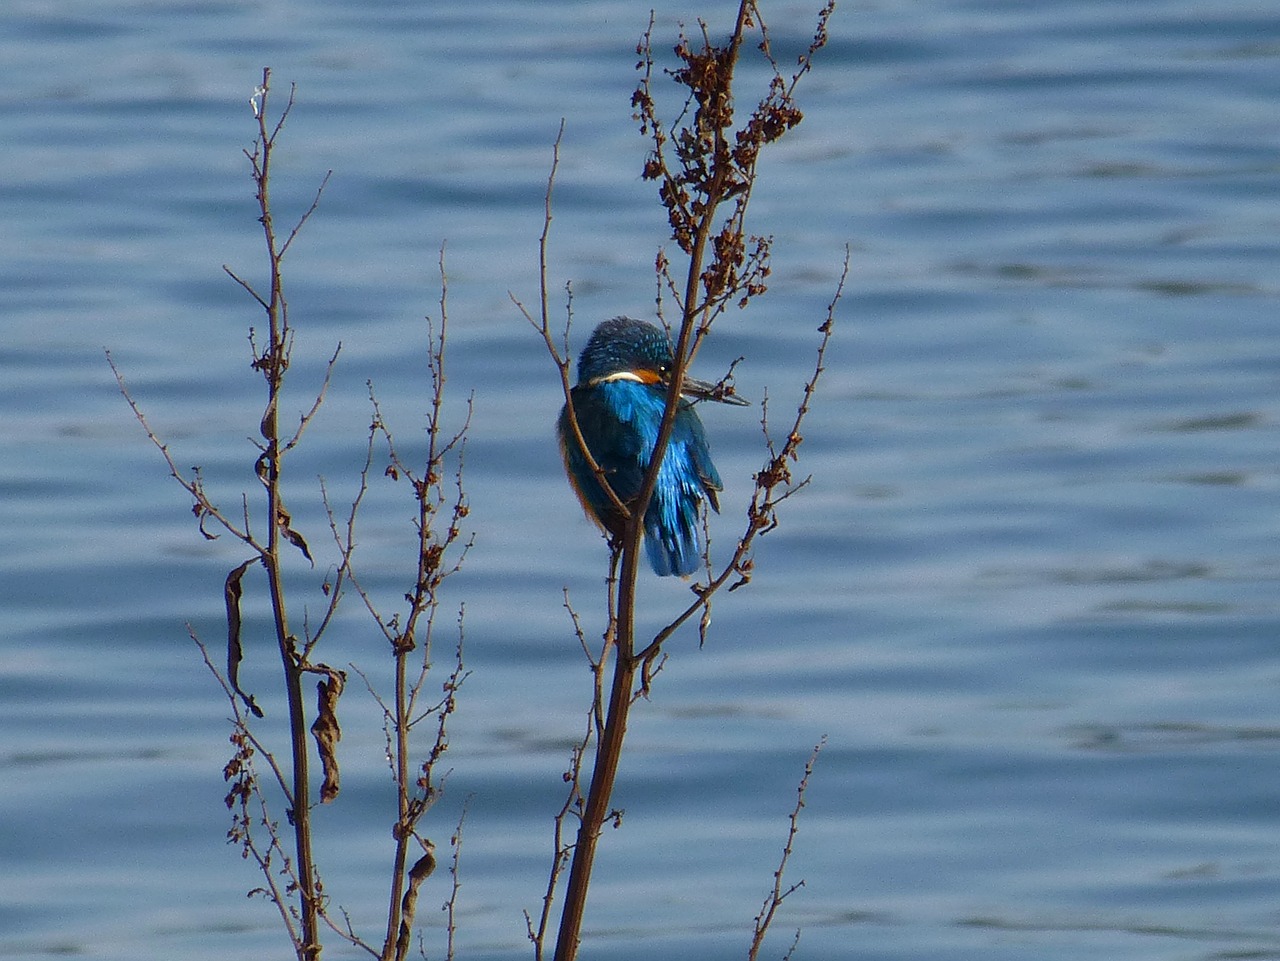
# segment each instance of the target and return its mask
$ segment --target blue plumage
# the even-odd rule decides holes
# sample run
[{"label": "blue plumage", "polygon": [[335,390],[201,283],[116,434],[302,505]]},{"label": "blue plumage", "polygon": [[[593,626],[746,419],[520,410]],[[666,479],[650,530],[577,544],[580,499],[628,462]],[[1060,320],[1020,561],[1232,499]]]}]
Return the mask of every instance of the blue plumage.
[{"label": "blue plumage", "polygon": [[[638,495],[651,459],[664,410],[672,354],[665,332],[650,323],[622,317],[603,322],[594,330],[578,361],[578,381],[570,396],[584,440],[615,493],[626,504]],[[671,438],[644,521],[646,555],[658,576],[691,574],[699,567],[701,554],[698,535],[699,505],[704,498],[718,511],[717,493],[723,486],[710,456],[704,429],[690,399],[713,399],[742,406],[746,402],[732,394],[686,377]],[[559,417],[558,432],[568,477],[588,516],[613,537],[620,536],[624,521],[587,462],[571,427],[566,406]]]}]

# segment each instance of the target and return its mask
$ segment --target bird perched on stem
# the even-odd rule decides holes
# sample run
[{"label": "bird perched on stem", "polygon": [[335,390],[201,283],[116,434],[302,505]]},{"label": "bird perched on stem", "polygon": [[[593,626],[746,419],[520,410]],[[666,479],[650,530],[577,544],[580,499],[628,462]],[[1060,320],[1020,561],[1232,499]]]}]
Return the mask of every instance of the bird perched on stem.
[{"label": "bird perched on stem", "polygon": [[[641,491],[664,415],[670,375],[674,364],[667,333],[650,323],[620,316],[600,324],[591,335],[578,360],[578,381],[571,391],[571,401],[582,438],[612,491],[628,508]],[[699,506],[704,498],[718,511],[717,492],[722,489],[694,403],[703,399],[741,406],[749,403],[723,387],[685,377],[668,447],[643,522],[646,554],[658,576],[689,575],[698,568],[701,555],[697,532]],[[622,536],[625,519],[592,468],[574,432],[566,405],[558,420],[558,434],[568,477],[587,515],[616,541]]]}]

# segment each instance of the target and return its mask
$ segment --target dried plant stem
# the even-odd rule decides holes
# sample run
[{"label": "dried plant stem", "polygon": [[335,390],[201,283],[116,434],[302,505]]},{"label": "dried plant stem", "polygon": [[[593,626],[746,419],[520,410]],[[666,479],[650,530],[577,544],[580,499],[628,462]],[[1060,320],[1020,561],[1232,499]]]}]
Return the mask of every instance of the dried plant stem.
[{"label": "dried plant stem", "polygon": [[[776,523],[775,506],[806,483],[793,483],[788,467],[801,441],[799,429],[821,370],[823,354],[832,329],[831,311],[820,329],[823,335],[815,372],[806,387],[793,429],[779,450],[769,441],[770,460],[757,476],[747,527],[729,564],[715,577],[708,562],[706,583],[692,586],[697,599],[650,642],[638,644],[635,632],[636,591],[646,510],[653,496],[681,404],[685,373],[714,321],[732,301],[741,306],[767,289],[769,240],[744,236],[744,217],[754,184],[758,153],[803,119],[791,98],[814,53],[826,43],[826,24],[834,6],[831,0],[820,10],[814,39],[789,82],[780,74],[755,0],[740,0],[732,33],[724,46],[713,45],[703,24],[700,45],[682,37],[675,49],[684,66],[667,72],[687,93],[682,126],[670,134],[659,115],[651,84],[654,68],[650,42],[654,21],[638,49],[642,78],[632,101],[641,130],[653,143],[642,176],[657,183],[676,243],[687,259],[682,283],[675,281],[665,252],[658,254],[659,290],[669,289],[678,301],[680,321],[675,330],[665,409],[639,495],[623,503],[590,453],[579,428],[570,388],[567,331],[562,351],[551,333],[547,307],[546,251],[555,163],[548,181],[545,221],[539,248],[542,307],[539,321],[521,308],[544,341],[560,372],[569,426],[567,443],[575,443],[622,517],[621,529],[610,542],[609,617],[604,652],[591,664],[596,677],[594,709],[597,738],[571,862],[555,950],[555,961],[576,960],[598,841],[606,821],[619,819],[611,804],[632,705],[661,665],[662,643],[693,614],[701,612],[700,631],[705,636],[712,596],[737,575],[736,587],[750,580],[752,541]],[[735,70],[748,30],[759,29],[760,49],[774,72],[765,95],[739,126],[734,121]],[[613,656],[607,707],[603,705],[603,676],[610,648]],[[547,898],[553,893],[564,852],[558,845]],[[530,933],[540,959],[546,910],[543,927]],[[571,809],[579,781],[575,774],[566,810]],[[575,755],[574,772],[584,760]]]},{"label": "dried plant stem", "polygon": [[[252,101],[259,134],[251,149],[243,151],[250,164],[266,251],[269,292],[265,295],[227,266],[223,270],[261,306],[267,319],[265,341],[251,329],[252,367],[264,377],[266,392],[255,471],[265,493],[266,534],[255,533],[250,522],[250,501],[243,498],[244,523],[237,525],[206,495],[198,468],[189,479],[178,468],[166,445],[155,435],[116,370],[122,391],[150,439],[162,451],[171,473],[192,498],[203,536],[218,537],[204,528],[209,518],[254,551],[254,556],[229,573],[225,587],[228,623],[228,657],[226,677],[213,667],[202,643],[199,648],[230,700],[236,717],[232,740],[238,750],[224,772],[231,788],[226,800],[234,815],[230,836],[261,869],[266,886],[255,891],[268,897],[278,909],[299,961],[318,961],[322,951],[320,928],[323,923],[355,945],[370,950],[349,928],[337,926],[327,913],[314,858],[309,733],[313,733],[325,769],[320,801],[331,801],[338,791],[336,704],[346,679],[342,672],[310,660],[313,649],[334,615],[352,549],[350,541],[340,551],[344,559],[320,624],[301,641],[290,626],[282,554],[291,546],[311,560],[309,546],[294,528],[283,496],[284,458],[296,445],[321,406],[339,352],[330,359],[323,384],[291,436],[282,436],[280,411],[293,338],[282,284],[284,254],[318,205],[327,174],[310,206],[282,241],[275,227],[270,191],[274,145],[293,106],[293,92],[273,125],[269,126],[271,71],[266,68]],[[242,657],[240,605],[242,578],[256,560],[265,571],[289,717],[288,771],[251,731],[249,715],[263,716],[254,699],[239,687],[236,670]],[[255,756],[266,760],[287,806],[286,819],[292,831],[292,854],[286,854],[279,825],[268,813],[268,800],[253,768]],[[302,685],[308,673],[322,676],[315,722],[309,729]],[[255,834],[265,830],[265,845]]]},{"label": "dried plant stem", "polygon": [[[614,636],[614,669],[603,732],[597,743],[595,761],[574,849],[556,946],[555,961],[570,961],[577,956],[588,887],[590,883],[597,843],[604,825],[609,816],[613,790],[622,753],[637,663],[634,657],[634,629],[635,589],[639,550],[628,550],[623,546],[619,579],[618,614]],[[628,529],[637,525],[642,512],[634,512],[627,522]]]},{"label": "dried plant stem", "polygon": [[[256,186],[256,196],[267,250],[270,292],[266,298],[253,294],[268,315],[268,342],[253,364],[263,374],[267,387],[267,404],[260,426],[264,445],[257,469],[267,494],[268,535],[260,558],[266,571],[276,638],[283,671],[288,706],[292,771],[289,794],[291,806],[287,814],[293,829],[300,922],[300,957],[305,961],[315,961],[320,957],[319,908],[312,844],[308,732],[302,687],[306,666],[289,625],[281,560],[281,533],[290,530],[282,497],[282,461],[284,452],[279,431],[280,398],[288,365],[291,335],[282,281],[283,253],[315,205],[302,218],[281,247],[275,230],[270,198],[271,163],[275,140],[293,105],[292,93],[275,126],[268,131],[269,67],[263,70],[260,107],[255,107],[260,135],[251,152],[247,150]],[[235,279],[252,292],[248,283]]]},{"label": "dried plant stem", "polygon": [[[444,432],[445,347],[448,331],[447,277],[443,246],[439,261],[441,286],[439,327],[429,330],[428,367],[432,387],[426,434],[428,445],[424,465],[416,468],[402,460],[375,398],[371,397],[375,414],[373,433],[381,433],[386,441],[390,463],[386,473],[394,479],[405,478],[411,485],[416,503],[416,568],[413,588],[404,595],[409,607],[404,619],[379,615],[367,593],[356,583],[356,588],[389,643],[394,660],[392,703],[382,703],[389,735],[392,773],[397,787],[398,810],[393,832],[396,844],[392,867],[386,936],[380,957],[384,961],[404,961],[410,946],[409,934],[414,918],[418,887],[434,867],[434,845],[418,832],[418,822],[439,796],[434,779],[434,766],[447,749],[447,721],[455,709],[455,694],[465,679],[462,654],[462,610],[458,617],[459,636],[454,670],[443,684],[443,699],[423,712],[419,705],[429,668],[441,584],[459,569],[471,543],[462,539],[460,523],[470,512],[462,485],[462,451],[470,418],[470,403],[462,427],[450,435]],[[411,756],[411,736],[414,726],[427,716],[436,718],[436,734],[424,762],[416,765]],[[449,458],[456,460],[452,494],[447,488]],[[447,932],[452,944],[452,919]]]},{"label": "dried plant stem", "polygon": [[[762,905],[760,912],[755,916],[752,941],[748,953],[748,961],[756,961],[766,936],[783,901],[795,891],[804,886],[804,880],[786,886],[784,879],[788,863],[792,855],[794,842],[797,836],[800,814],[804,807],[809,782],[821,751],[827,742],[825,735],[813,749],[806,764],[797,788],[797,799],[789,815],[788,832],[778,866],[773,874],[774,882]],[[788,958],[794,950],[795,940],[787,954]],[[800,937],[797,931],[796,940]]]},{"label": "dried plant stem", "polygon": [[[271,72],[265,68],[251,101],[257,126],[257,140],[244,153],[249,161],[267,256],[267,294],[226,266],[223,270],[260,305],[266,316],[266,332],[250,328],[251,366],[266,382],[266,402],[258,428],[256,474],[265,494],[262,503],[242,495],[242,519],[229,516],[207,495],[199,467],[185,474],[147,420],[108,353],[108,360],[133,413],[192,502],[201,535],[215,540],[217,526],[250,549],[252,555],[229,572],[224,583],[228,638],[225,674],[213,665],[202,642],[191,633],[232,706],[234,754],[224,769],[233,824],[227,835],[260,870],[265,882],[249,893],[268,898],[277,909],[298,961],[320,961],[322,927],[379,961],[404,961],[409,956],[419,890],[435,868],[434,844],[419,831],[419,820],[441,794],[434,769],[448,747],[447,722],[456,708],[456,693],[466,678],[462,658],[463,610],[459,608],[455,667],[442,684],[440,699],[424,698],[441,584],[460,567],[470,545],[459,527],[469,510],[462,483],[462,456],[472,405],[457,432],[444,432],[444,362],[447,325],[447,283],[442,246],[440,256],[441,298],[438,330],[428,320],[428,370],[433,387],[426,427],[428,446],[425,463],[411,466],[401,459],[370,387],[373,414],[358,489],[343,524],[334,513],[323,480],[319,487],[339,563],[321,586],[327,601],[316,623],[303,614],[301,637],[290,625],[282,554],[294,547],[314,566],[309,544],[294,527],[284,499],[284,462],[322,406],[341,347],[330,357],[323,383],[291,434],[282,434],[281,407],[293,338],[283,286],[283,258],[316,208],[329,176],[325,177],[312,202],[287,235],[276,231],[270,193],[274,147],[294,103],[293,94],[269,124]],[[320,804],[335,800],[340,787],[338,703],[345,686],[346,673],[312,659],[348,586],[357,593],[389,646],[392,692],[385,700],[357,667],[383,713],[389,764],[397,792],[387,925],[375,944],[359,936],[344,908],[333,914],[316,866],[312,837],[311,734],[323,770],[317,794]],[[403,595],[409,609],[385,617],[357,578],[354,565],[356,516],[368,490],[378,441],[386,440],[390,480],[407,479],[416,505],[413,584]],[[238,669],[243,657],[241,604],[244,577],[257,564],[265,571],[289,717],[288,761],[270,751],[250,727],[264,712],[238,682]],[[448,952],[452,958],[461,823],[453,841],[454,887],[449,901]],[[435,728],[424,760],[413,760],[413,728],[426,720]],[[313,721],[308,729],[302,686],[307,674],[319,677]],[[292,840],[270,810],[279,790]],[[251,507],[265,503],[265,534]],[[259,779],[258,766],[268,765],[271,778]]]}]

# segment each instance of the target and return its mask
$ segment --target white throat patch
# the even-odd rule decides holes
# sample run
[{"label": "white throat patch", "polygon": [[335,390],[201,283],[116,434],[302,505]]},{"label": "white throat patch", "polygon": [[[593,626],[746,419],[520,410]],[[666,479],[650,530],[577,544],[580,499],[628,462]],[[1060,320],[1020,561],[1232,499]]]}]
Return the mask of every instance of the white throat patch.
[{"label": "white throat patch", "polygon": [[604,383],[618,381],[628,381],[645,384],[650,383],[634,372],[624,370],[601,377],[596,379],[591,382],[592,386]]}]

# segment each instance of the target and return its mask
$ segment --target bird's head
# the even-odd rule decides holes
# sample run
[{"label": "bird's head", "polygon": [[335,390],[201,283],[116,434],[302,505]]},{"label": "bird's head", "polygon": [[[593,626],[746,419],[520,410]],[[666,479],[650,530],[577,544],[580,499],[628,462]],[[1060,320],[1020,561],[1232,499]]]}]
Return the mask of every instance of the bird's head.
[{"label": "bird's head", "polygon": [[603,322],[595,329],[581,353],[578,363],[579,384],[594,385],[614,380],[627,380],[649,384],[661,384],[672,363],[672,352],[665,332],[653,324],[625,317],[618,317]]},{"label": "bird's head", "polygon": [[[625,317],[617,317],[603,322],[595,329],[581,353],[578,362],[578,386],[594,386],[613,381],[626,381],[665,388],[673,365],[673,357],[666,331],[647,322]],[[681,386],[683,395],[696,400],[709,399],[740,406],[750,403],[730,392],[731,388],[695,380],[686,375]]]}]

